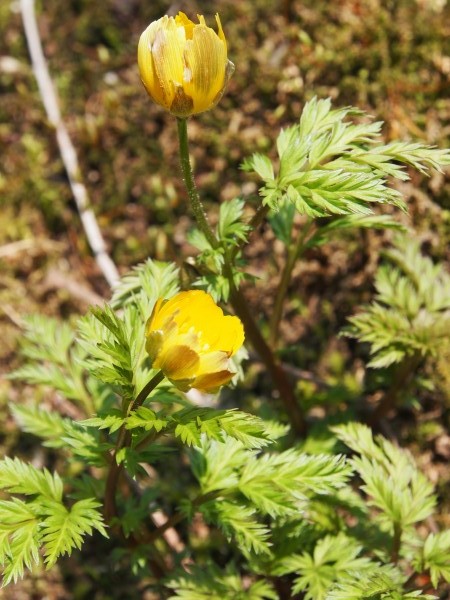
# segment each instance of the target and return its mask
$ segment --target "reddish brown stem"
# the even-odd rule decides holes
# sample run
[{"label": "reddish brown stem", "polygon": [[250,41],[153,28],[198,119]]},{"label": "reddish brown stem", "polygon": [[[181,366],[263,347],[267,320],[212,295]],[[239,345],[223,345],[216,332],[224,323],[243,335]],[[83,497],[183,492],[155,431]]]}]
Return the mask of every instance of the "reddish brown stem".
[{"label": "reddish brown stem", "polygon": [[381,419],[385,417],[391,409],[397,405],[401,395],[407,392],[417,369],[422,361],[422,357],[416,354],[407,358],[399,364],[394,374],[391,385],[369,419],[369,424],[373,426],[377,425]]},{"label": "reddish brown stem", "polygon": [[287,374],[279,362],[277,361],[273,352],[262,335],[250,312],[249,308],[240,291],[235,288],[232,289],[230,298],[232,306],[244,325],[246,335],[257,353],[267,368],[280,395],[280,398],[290,419],[293,429],[297,435],[302,436],[306,435],[306,423],[302,412],[296,398],[293,386]]}]

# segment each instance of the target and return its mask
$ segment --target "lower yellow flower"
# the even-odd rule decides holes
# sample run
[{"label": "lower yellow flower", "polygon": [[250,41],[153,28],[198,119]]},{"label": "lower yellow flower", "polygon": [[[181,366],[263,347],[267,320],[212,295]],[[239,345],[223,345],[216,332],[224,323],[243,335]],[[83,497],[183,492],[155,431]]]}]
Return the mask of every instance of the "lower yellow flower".
[{"label": "lower yellow flower", "polygon": [[214,392],[224,384],[228,383],[235,374],[230,359],[244,343],[244,332],[242,322],[236,316],[225,316],[208,293],[197,290],[193,291],[180,292],[168,300],[159,299],[156,303],[151,316],[147,323],[146,335],[147,339],[146,348],[153,362],[153,368],[159,369],[180,389],[184,391],[194,388],[207,392]]}]

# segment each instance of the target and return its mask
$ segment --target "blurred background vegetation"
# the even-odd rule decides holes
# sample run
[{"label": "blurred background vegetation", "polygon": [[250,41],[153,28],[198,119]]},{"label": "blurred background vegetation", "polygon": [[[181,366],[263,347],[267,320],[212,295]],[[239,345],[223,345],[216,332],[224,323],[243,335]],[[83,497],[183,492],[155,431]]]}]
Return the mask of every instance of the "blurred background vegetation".
[{"label": "blurred background vegetation", "polygon": [[[82,174],[111,253],[122,273],[147,257],[176,261],[187,246],[186,233],[191,226],[178,164],[175,120],[150,101],[139,79],[135,53],[140,33],[153,19],[182,10],[189,15],[205,14],[211,24],[214,13],[219,11],[236,71],[218,108],[192,119],[189,124],[197,182],[214,219],[221,201],[242,195],[256,206],[258,183],[238,168],[244,157],[258,150],[274,155],[274,141],[280,128],[297,120],[307,99],[330,96],[336,106],[355,105],[384,121],[384,139],[417,140],[447,148],[450,135],[450,5],[443,0],[287,0],[277,3],[267,0],[164,1],[104,0],[100,3],[83,0],[37,2],[38,19],[45,53],[60,98],[62,114],[79,155]],[[90,303],[109,296],[109,290],[90,254],[71,194],[52,129],[48,124],[30,64],[22,27],[19,1],[3,0],[0,5],[0,327],[0,376],[19,364],[17,349],[23,315],[38,312],[68,318],[84,312]],[[373,297],[372,281],[381,247],[388,242],[390,233],[363,231],[311,252],[295,272],[292,297],[281,329],[291,357],[302,369],[314,366],[321,376],[357,389],[364,358],[355,344],[336,336],[355,307]],[[439,480],[444,514],[449,502],[447,460],[450,456],[450,437],[445,433],[449,419],[450,372],[448,355],[432,366],[439,386],[420,399],[424,409],[415,429],[408,426],[409,413],[401,414],[396,432],[410,446],[433,481]],[[0,598],[88,598],[131,597],[122,574],[111,577],[112,569],[101,562],[102,548],[86,549],[93,557],[88,561],[78,557],[62,562],[57,570],[0,593]],[[409,213],[397,217],[417,232],[425,251],[437,260],[448,261],[450,254],[450,180],[437,172],[427,179],[414,173],[410,182],[396,183],[409,204]],[[253,272],[261,281],[246,292],[255,310],[268,315],[282,255],[277,243],[269,256],[270,231],[263,231],[247,250]],[[6,406],[34,391],[0,380],[0,453],[22,453],[41,463],[48,461],[25,435],[20,441]],[[308,336],[307,350],[301,343]]]}]

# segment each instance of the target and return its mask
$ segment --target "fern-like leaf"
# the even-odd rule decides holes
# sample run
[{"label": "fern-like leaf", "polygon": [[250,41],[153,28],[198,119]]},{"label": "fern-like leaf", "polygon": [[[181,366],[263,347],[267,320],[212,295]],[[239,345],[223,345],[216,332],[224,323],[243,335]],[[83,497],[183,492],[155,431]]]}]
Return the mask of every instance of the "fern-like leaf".
[{"label": "fern-like leaf", "polygon": [[80,549],[85,535],[91,535],[95,529],[108,538],[103,522],[102,514],[97,510],[101,505],[91,498],[77,501],[69,510],[63,504],[51,503],[45,503],[43,512],[46,516],[41,525],[41,542],[45,547],[45,560],[47,568],[51,568],[60,556],[70,555],[75,548]]}]

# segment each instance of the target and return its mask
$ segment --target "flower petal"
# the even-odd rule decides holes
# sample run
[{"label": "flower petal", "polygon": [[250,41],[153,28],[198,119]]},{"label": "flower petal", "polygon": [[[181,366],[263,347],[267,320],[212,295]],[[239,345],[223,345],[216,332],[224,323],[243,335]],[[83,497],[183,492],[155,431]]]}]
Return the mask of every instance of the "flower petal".
[{"label": "flower petal", "polygon": [[173,345],[163,349],[159,354],[153,364],[153,368],[162,370],[168,378],[176,380],[181,379],[188,379],[195,376],[200,361],[199,356],[195,351],[188,346],[178,345]]},{"label": "flower petal", "polygon": [[160,330],[155,330],[157,331],[152,331],[147,335],[146,346],[145,346],[148,353],[153,364],[164,344],[164,333]]},{"label": "flower petal", "polygon": [[198,370],[198,375],[204,374],[208,374],[224,370],[229,370],[229,360],[228,355],[224,352],[218,351],[210,352],[206,354],[200,355],[200,360]]},{"label": "flower petal", "polygon": [[191,76],[190,81],[185,80],[183,86],[186,94],[192,98],[194,103],[194,109],[196,113],[207,110],[213,106],[213,101],[223,88],[225,79],[225,70],[227,62],[227,52],[226,45],[212,29],[200,23],[194,27],[192,40],[186,40],[184,58],[186,67],[190,70]]},{"label": "flower petal", "polygon": [[140,37],[138,48],[138,63],[141,79],[148,93],[153,100],[168,110],[170,107],[162,86],[157,75],[152,52],[152,47],[157,29],[162,26],[168,20],[167,16],[159,20],[150,24]]},{"label": "flower petal", "polygon": [[163,89],[165,98],[170,107],[175,97],[177,86],[182,86],[183,80],[184,65],[183,58],[183,51],[186,41],[184,27],[177,25],[174,18],[169,18],[165,27],[157,30],[152,47],[152,53],[156,72],[159,82]]},{"label": "flower petal", "polygon": [[221,386],[229,382],[236,373],[225,370],[223,371],[201,375],[195,378],[191,385],[191,387],[195,388],[201,391],[212,393],[216,392]]}]

